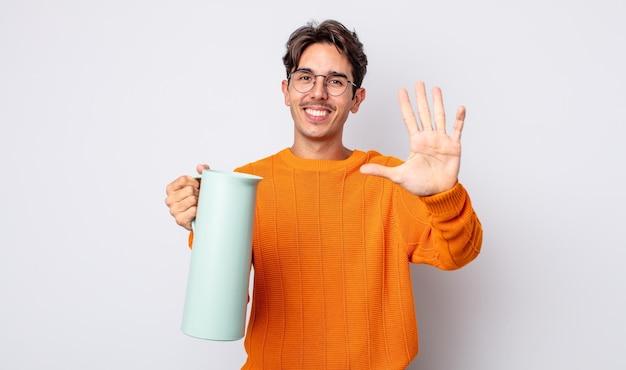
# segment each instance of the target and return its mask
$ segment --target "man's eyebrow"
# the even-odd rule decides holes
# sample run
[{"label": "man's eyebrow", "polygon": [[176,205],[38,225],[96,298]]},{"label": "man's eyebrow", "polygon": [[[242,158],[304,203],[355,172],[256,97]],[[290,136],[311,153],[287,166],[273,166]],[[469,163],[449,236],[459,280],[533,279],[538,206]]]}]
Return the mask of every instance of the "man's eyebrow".
[{"label": "man's eyebrow", "polygon": [[308,68],[298,68],[293,71],[295,72],[299,71],[304,72],[308,72],[313,73],[312,69]]},{"label": "man's eyebrow", "polygon": [[[332,71],[328,73],[327,76],[339,76],[348,78],[347,74],[346,74],[342,72],[334,71]],[[315,74],[312,69],[305,67],[301,68],[297,68],[294,72],[308,72],[314,74]]]}]

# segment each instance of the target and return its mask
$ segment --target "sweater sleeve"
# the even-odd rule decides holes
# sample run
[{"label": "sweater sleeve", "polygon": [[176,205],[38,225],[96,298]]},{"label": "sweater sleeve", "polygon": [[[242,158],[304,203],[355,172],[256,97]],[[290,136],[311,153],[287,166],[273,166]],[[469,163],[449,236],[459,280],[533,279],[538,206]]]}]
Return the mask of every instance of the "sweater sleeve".
[{"label": "sweater sleeve", "polygon": [[192,231],[190,231],[188,237],[188,245],[189,249],[192,249],[193,244],[194,232]]},{"label": "sweater sleeve", "polygon": [[[405,225],[408,230],[405,235],[410,260],[414,263],[425,263],[444,270],[453,270],[463,267],[477,257],[480,252],[482,243],[482,226],[472,206],[468,193],[461,184],[457,183],[452,189],[432,196],[424,197],[416,197],[404,191],[401,195],[403,204],[407,207],[407,211],[415,213],[415,208],[419,209],[419,216],[413,220],[422,223],[421,227]],[[408,209],[411,206],[413,210]]]}]

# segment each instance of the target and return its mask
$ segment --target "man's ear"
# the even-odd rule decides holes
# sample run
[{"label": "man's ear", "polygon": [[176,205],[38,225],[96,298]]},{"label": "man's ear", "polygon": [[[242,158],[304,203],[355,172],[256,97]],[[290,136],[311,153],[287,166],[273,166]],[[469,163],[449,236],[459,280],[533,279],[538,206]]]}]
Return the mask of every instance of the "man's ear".
[{"label": "man's ear", "polygon": [[286,106],[290,106],[289,96],[288,85],[288,80],[283,80],[281,86],[282,91],[284,95],[284,101]]},{"label": "man's ear", "polygon": [[357,113],[359,109],[360,104],[365,100],[366,96],[366,90],[363,88],[358,88],[353,99],[353,104],[351,108],[351,112],[353,113]]}]

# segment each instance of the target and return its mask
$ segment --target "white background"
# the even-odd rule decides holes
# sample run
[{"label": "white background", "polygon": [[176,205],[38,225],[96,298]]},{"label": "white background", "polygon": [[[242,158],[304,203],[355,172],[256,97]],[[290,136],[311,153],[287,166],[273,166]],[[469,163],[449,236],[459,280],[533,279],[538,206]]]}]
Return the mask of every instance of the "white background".
[{"label": "white background", "polygon": [[336,18],[358,32],[371,62],[364,84],[368,93],[361,110],[347,122],[346,143],[350,148],[373,149],[402,158],[408,153],[406,133],[396,103],[396,91],[419,80],[442,87],[449,117],[461,103],[468,107],[460,181],[468,188],[484,227],[483,252],[476,261],[458,272],[444,272],[425,266],[412,267],[421,349],[410,370],[625,369],[625,207],[624,143],[626,112],[625,2],[618,0],[531,0],[512,2],[490,0],[261,2],[251,1],[0,1],[0,7],[0,367],[6,369],[238,369],[245,357],[242,342],[218,343],[190,338],[179,332],[189,260],[185,230],[175,225],[164,203],[166,184],[181,174],[192,173],[196,163],[207,162],[217,169],[231,169],[291,145],[292,125],[280,91],[284,44],[291,31],[312,19]]}]

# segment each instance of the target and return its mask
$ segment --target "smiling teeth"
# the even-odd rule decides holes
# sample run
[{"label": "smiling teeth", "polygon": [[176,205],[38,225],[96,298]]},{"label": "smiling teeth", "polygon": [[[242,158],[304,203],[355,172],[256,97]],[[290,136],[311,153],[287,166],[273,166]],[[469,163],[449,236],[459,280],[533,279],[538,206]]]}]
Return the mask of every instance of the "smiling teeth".
[{"label": "smiling teeth", "polygon": [[324,110],[318,110],[306,109],[306,112],[311,115],[314,116],[320,117],[325,116],[329,113],[328,112]]}]

